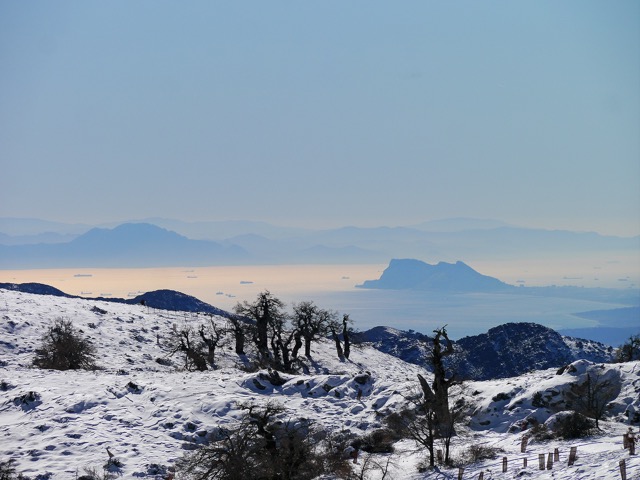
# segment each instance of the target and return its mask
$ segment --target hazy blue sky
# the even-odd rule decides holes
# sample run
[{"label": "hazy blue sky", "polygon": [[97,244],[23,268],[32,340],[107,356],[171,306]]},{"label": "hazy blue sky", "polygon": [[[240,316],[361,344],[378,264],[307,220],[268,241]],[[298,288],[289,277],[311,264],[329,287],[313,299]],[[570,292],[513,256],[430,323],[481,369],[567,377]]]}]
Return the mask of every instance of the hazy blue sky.
[{"label": "hazy blue sky", "polygon": [[640,234],[640,1],[599,1],[297,1],[40,1],[27,2],[0,0],[0,216],[25,216],[72,222],[95,223],[158,216],[188,220],[250,219],[299,226],[398,225],[456,216],[495,218],[522,225],[596,231],[623,235]]}]

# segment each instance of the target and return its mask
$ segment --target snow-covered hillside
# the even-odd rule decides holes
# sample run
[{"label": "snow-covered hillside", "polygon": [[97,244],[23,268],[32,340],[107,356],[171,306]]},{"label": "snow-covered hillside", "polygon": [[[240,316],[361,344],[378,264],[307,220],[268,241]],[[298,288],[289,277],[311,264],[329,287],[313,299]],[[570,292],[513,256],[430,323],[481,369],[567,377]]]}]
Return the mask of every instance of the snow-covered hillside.
[{"label": "snow-covered hillside", "polygon": [[[167,342],[175,328],[209,322],[210,316],[150,309],[143,306],[57,297],[0,290],[0,462],[15,459],[16,471],[32,478],[74,479],[87,468],[101,469],[108,459],[107,449],[123,462],[119,472],[122,478],[163,478],[179,458],[204,442],[218,426],[231,425],[242,415],[238,403],[275,401],[283,405],[289,418],[307,418],[326,429],[364,435],[381,426],[383,417],[404,407],[417,388],[417,373],[431,377],[424,369],[364,345],[353,347],[349,361],[339,361],[332,342],[313,343],[312,358],[306,361],[306,373],[281,376],[285,384],[273,386],[266,371],[247,371],[246,362],[225,346],[217,355],[218,369],[205,372],[184,372],[180,353],[170,356]],[[526,454],[520,453],[520,444],[528,417],[545,423],[555,412],[549,406],[573,380],[596,366],[588,362],[575,362],[574,367],[559,375],[555,368],[499,381],[470,382],[462,391],[474,416],[454,440],[454,455],[462,455],[470,445],[484,444],[502,448],[499,458],[465,466],[464,478],[475,479],[484,470],[486,478],[577,478],[584,479],[619,478],[619,460],[626,458],[628,479],[640,478],[640,461],[622,449],[620,438],[634,412],[640,412],[640,362],[604,366],[600,369],[620,385],[601,435],[570,442],[530,443]],[[56,371],[31,368],[31,363],[42,334],[55,318],[67,319],[97,346],[99,371]],[[457,478],[458,469],[439,468],[438,472],[418,472],[417,466],[423,456],[408,439],[396,443],[387,479]],[[551,470],[537,471],[537,454],[550,452],[559,447],[562,460]],[[573,467],[566,466],[569,446],[578,446],[578,459]],[[501,473],[503,455],[509,457],[509,472]],[[373,468],[364,478],[379,479],[382,473]],[[354,467],[357,473],[365,466],[365,454]],[[529,456],[528,468],[522,469],[522,457]],[[552,399],[545,404],[535,401],[541,397]]]}]

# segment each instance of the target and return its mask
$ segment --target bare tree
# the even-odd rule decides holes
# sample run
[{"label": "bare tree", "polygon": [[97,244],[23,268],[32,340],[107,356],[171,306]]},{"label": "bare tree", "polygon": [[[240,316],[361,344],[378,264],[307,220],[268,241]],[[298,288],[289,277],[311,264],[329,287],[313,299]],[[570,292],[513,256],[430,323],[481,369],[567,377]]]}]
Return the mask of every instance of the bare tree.
[{"label": "bare tree", "polygon": [[631,335],[627,341],[627,342],[620,346],[616,352],[616,357],[619,362],[627,362],[636,360],[640,360],[640,335]]},{"label": "bare tree", "polygon": [[230,327],[230,329],[233,333],[235,341],[235,353],[238,355],[245,355],[246,328],[247,326],[244,320],[240,316],[236,315],[228,316],[228,320]]},{"label": "bare tree", "polygon": [[444,461],[448,466],[451,462],[450,459],[451,443],[456,434],[456,426],[460,424],[464,419],[467,408],[464,392],[465,386],[461,383],[456,383],[454,388],[449,390],[449,399],[448,414],[446,418],[446,422],[438,422],[437,427],[437,436],[439,440],[444,448]]},{"label": "bare tree", "polygon": [[297,360],[297,355],[302,345],[301,333],[299,329],[290,327],[288,323],[289,317],[283,310],[285,303],[273,295],[268,290],[259,294],[257,299],[253,303],[245,302],[236,304],[235,312],[255,322],[253,340],[258,351],[260,360],[275,369],[286,371],[292,371]]},{"label": "bare tree", "polygon": [[294,365],[298,359],[297,358],[297,353],[302,345],[301,337],[298,330],[288,331],[286,332],[282,326],[279,328],[274,330],[273,337],[273,349],[276,353],[275,357],[276,363],[276,368],[289,372],[294,370]]},{"label": "bare tree", "polygon": [[[448,378],[443,361],[445,357],[451,355],[454,351],[452,342],[449,339],[445,327],[434,330],[435,335],[433,339],[433,344],[430,357],[431,366],[433,367],[434,377],[432,384],[430,385],[423,376],[418,374],[418,378],[423,394],[425,405],[428,410],[433,412],[433,419],[428,420],[435,422],[436,432],[440,438],[446,439],[445,444],[445,463],[449,463],[450,443],[452,438],[455,434],[455,418],[453,418],[449,403],[449,389],[456,383],[455,376]],[[443,350],[442,339],[446,342]]]},{"label": "bare tree", "polygon": [[207,347],[208,350],[207,355],[207,362],[212,368],[215,367],[215,350],[224,343],[226,333],[225,329],[219,326],[214,322],[213,315],[210,315],[209,324],[199,326],[198,332],[202,340]]},{"label": "bare tree", "polygon": [[588,371],[584,382],[572,384],[567,396],[576,412],[583,414],[594,419],[596,428],[599,428],[599,420],[604,416],[608,403],[617,397],[621,386],[616,382],[603,378],[602,371]]},{"label": "bare tree", "polygon": [[173,349],[170,355],[180,352],[185,353],[185,368],[190,371],[207,371],[207,364],[203,350],[203,345],[196,340],[195,339],[195,334],[191,328],[184,328],[180,331],[176,330],[175,333]]},{"label": "bare tree", "polygon": [[342,332],[344,345],[344,354],[347,360],[349,359],[350,353],[350,325],[351,321],[348,314],[344,314],[343,317],[342,324],[343,328]]},{"label": "bare tree", "polygon": [[[431,350],[430,361],[434,374],[434,379],[431,386],[425,380],[422,376],[418,375],[421,387],[427,400],[433,403],[436,414],[440,423],[448,423],[449,409],[449,389],[455,382],[454,376],[447,378],[443,359],[454,352],[453,345],[447,336],[446,326],[439,329],[434,330],[435,335],[433,339],[433,345]],[[447,342],[443,351],[442,338]]]},{"label": "bare tree", "polygon": [[362,454],[360,464],[358,471],[352,473],[348,480],[368,480],[372,475],[377,479],[384,480],[393,478],[390,473],[391,468],[396,466],[394,459],[393,454],[389,454],[381,458],[381,459],[371,454]]},{"label": "bare tree", "polygon": [[415,407],[410,410],[405,410],[399,413],[399,417],[397,421],[401,423],[406,434],[414,441],[417,446],[425,448],[427,450],[429,458],[429,466],[435,467],[435,453],[436,423],[436,416],[432,402],[428,402],[423,395],[414,400]]},{"label": "bare tree", "polygon": [[[335,343],[338,357],[342,360],[349,358],[350,352],[350,334],[352,330],[350,326],[352,322],[347,314],[343,315],[342,321],[337,320],[337,314],[332,313],[328,321],[328,329]],[[340,337],[340,336],[342,336],[342,341]],[[342,346],[344,341],[344,347]]]},{"label": "bare tree", "polygon": [[217,436],[213,441],[178,461],[178,469],[184,478],[196,480],[277,480],[310,480],[324,473],[325,469],[311,424],[306,420],[280,420],[286,409],[280,405],[270,402],[264,405],[248,404],[238,405],[246,414],[234,428],[218,429]]},{"label": "bare tree", "polygon": [[306,357],[311,357],[311,345],[313,341],[328,333],[328,328],[331,317],[331,312],[319,308],[311,301],[305,301],[293,305],[293,311],[292,322],[294,327],[299,331],[300,335],[304,340],[304,353]]},{"label": "bare tree", "polygon": [[285,304],[279,299],[274,296],[267,290],[258,294],[258,298],[252,303],[245,301],[236,305],[235,310],[236,314],[247,317],[255,322],[256,326],[254,341],[260,355],[266,360],[269,356],[269,328],[276,329],[285,322],[285,316],[282,310]]}]

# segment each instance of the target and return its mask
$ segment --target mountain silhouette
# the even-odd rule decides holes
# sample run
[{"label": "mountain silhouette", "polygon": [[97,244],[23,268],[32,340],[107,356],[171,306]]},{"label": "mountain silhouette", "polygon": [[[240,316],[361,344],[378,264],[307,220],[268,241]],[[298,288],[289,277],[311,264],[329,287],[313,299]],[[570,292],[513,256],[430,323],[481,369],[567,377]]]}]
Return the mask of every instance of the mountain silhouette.
[{"label": "mountain silhouette", "polygon": [[414,259],[393,259],[384,271],[379,279],[366,281],[357,287],[371,289],[402,289],[429,290],[453,292],[488,292],[493,293],[510,291],[517,288],[492,277],[481,274],[462,262],[450,263],[443,262],[433,265]]},{"label": "mountain silhouette", "polygon": [[249,256],[245,250],[234,245],[224,246],[216,242],[201,240],[192,240],[176,233],[150,224],[124,224],[112,229],[95,228],[67,243],[8,246],[0,247],[0,268],[51,268],[74,267],[128,267],[173,266],[193,266],[233,264],[247,260]]}]

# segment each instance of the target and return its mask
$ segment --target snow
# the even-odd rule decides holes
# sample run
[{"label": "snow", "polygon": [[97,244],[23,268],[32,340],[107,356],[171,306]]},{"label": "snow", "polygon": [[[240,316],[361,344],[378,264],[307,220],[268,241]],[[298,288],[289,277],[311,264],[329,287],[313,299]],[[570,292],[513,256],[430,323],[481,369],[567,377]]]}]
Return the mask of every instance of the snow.
[{"label": "snow", "polygon": [[[219,426],[232,425],[242,414],[239,403],[275,401],[283,405],[291,418],[308,418],[326,429],[347,430],[362,435],[381,426],[381,417],[408,405],[408,397],[417,390],[417,373],[430,377],[425,370],[367,346],[353,346],[350,361],[339,361],[332,341],[314,342],[306,373],[280,375],[284,383],[276,387],[268,381],[268,371],[247,372],[247,359],[236,356],[228,346],[217,352],[218,369],[205,372],[184,372],[180,355],[170,356],[165,342],[175,328],[208,322],[211,316],[149,309],[143,306],[0,291],[0,461],[15,459],[17,471],[32,478],[48,473],[51,479],[69,479],[82,474],[85,468],[101,469],[108,459],[107,448],[122,462],[121,478],[164,478],[161,474],[186,453],[206,441],[207,436]],[[484,470],[484,478],[591,479],[620,479],[619,460],[626,459],[628,479],[640,478],[640,460],[622,448],[621,436],[629,427],[627,414],[640,411],[640,362],[599,366],[586,360],[573,363],[575,368],[560,374],[554,369],[532,372],[517,378],[465,383],[461,393],[472,406],[475,416],[453,441],[453,455],[461,455],[471,445],[481,444],[502,449],[497,458],[465,466],[464,478],[475,479]],[[526,454],[519,453],[525,420],[534,416],[540,423],[549,420],[553,411],[531,404],[535,392],[557,396],[582,375],[597,367],[619,383],[619,394],[613,402],[607,420],[601,422],[602,434],[574,441],[530,442]],[[30,365],[44,329],[58,317],[69,319],[97,347],[99,371],[61,371],[32,369]],[[458,469],[439,467],[437,471],[418,472],[417,466],[424,456],[409,439],[396,443],[390,470],[391,479],[457,478]],[[553,452],[556,447],[560,452],[560,460],[551,470],[538,471],[538,454]],[[361,454],[355,469],[361,469],[372,459],[384,464],[389,456]],[[578,446],[578,459],[572,467],[567,466],[567,455],[571,446]],[[502,473],[502,456],[508,457],[508,473]],[[366,478],[379,479],[380,470],[372,469]],[[527,468],[522,469],[522,458],[529,460]]]}]

